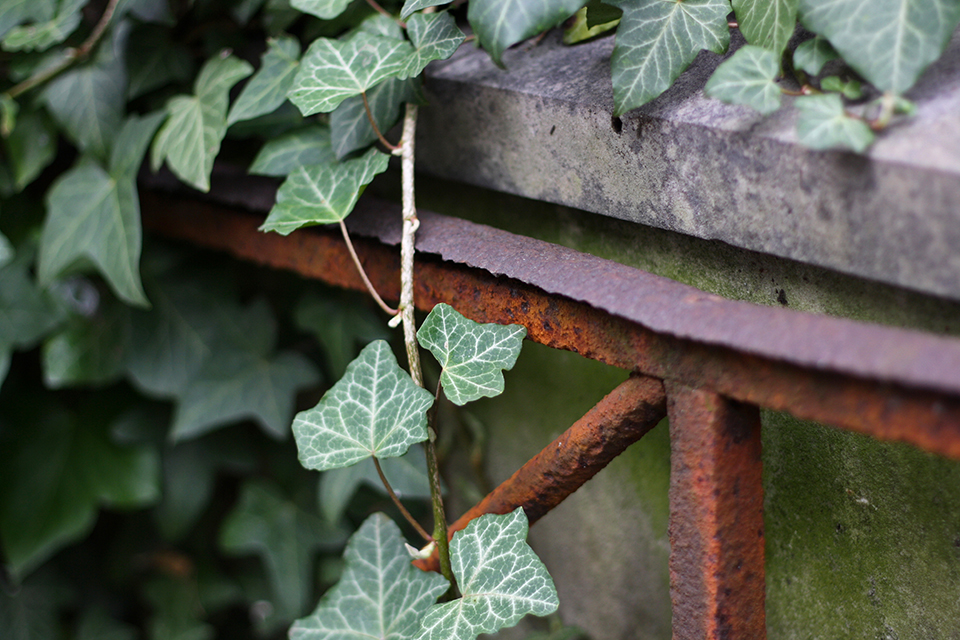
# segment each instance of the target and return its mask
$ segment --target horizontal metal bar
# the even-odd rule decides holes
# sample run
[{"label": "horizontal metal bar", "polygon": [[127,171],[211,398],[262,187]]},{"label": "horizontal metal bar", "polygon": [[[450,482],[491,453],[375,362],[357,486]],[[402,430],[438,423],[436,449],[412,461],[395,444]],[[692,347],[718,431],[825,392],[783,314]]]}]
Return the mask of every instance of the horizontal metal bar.
[{"label": "horizontal metal bar", "polygon": [[[479,321],[524,324],[532,340],[650,376],[714,390],[732,398],[888,440],[900,440],[949,457],[960,458],[960,340],[726,300],[638,270],[546,243],[460,220],[420,212],[416,287],[417,305],[427,310],[440,301],[453,304],[465,315]],[[260,217],[193,199],[143,193],[142,204],[146,226],[159,233],[230,252],[240,257],[345,287],[362,288],[341,239],[326,230],[302,230],[287,237],[257,232]],[[348,220],[352,233],[375,240],[357,239],[358,251],[377,289],[387,298],[397,299],[399,282],[397,252],[388,246],[399,242],[399,206],[363,199]]]}]

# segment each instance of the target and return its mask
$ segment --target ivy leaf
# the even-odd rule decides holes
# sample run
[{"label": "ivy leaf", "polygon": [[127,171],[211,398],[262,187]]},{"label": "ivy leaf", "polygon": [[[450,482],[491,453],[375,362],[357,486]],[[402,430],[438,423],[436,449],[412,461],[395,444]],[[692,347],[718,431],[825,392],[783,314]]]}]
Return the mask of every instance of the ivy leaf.
[{"label": "ivy leaf", "polygon": [[149,626],[149,640],[213,640],[216,629],[203,621],[205,617],[203,604],[200,600],[197,586],[194,582],[172,577],[157,577],[143,586],[143,593],[153,613]]},{"label": "ivy leaf", "polygon": [[611,61],[615,108],[614,115],[619,116],[656,98],[672,84],[694,59],[702,48],[717,53],[725,53],[729,43],[727,16],[730,10],[729,0],[687,0],[683,2],[672,0],[618,0],[610,2],[623,9],[624,13],[616,35],[616,41]]},{"label": "ivy leaf", "polygon": [[35,179],[40,173],[55,158],[58,138],[57,132],[40,110],[20,111],[13,131],[6,139],[6,146],[17,191],[21,190]]},{"label": "ivy leaf", "polygon": [[280,493],[277,489],[263,482],[248,481],[244,485],[237,505],[225,520],[220,533],[220,546],[224,551],[233,555],[255,553],[262,558],[279,605],[289,620],[301,614],[306,608],[314,571],[313,554],[317,548],[333,548],[343,543],[342,534]]},{"label": "ivy leaf", "polygon": [[811,76],[815,76],[819,74],[825,64],[830,61],[837,59],[839,56],[829,42],[820,36],[814,38],[806,41],[797,46],[793,54],[793,62],[795,66],[800,68]]},{"label": "ivy leaf", "polygon": [[0,38],[12,28],[26,21],[31,20],[39,22],[46,22],[54,17],[57,6],[56,0],[7,0],[0,4]]},{"label": "ivy leaf", "polygon": [[320,165],[300,166],[289,175],[278,191],[277,200],[260,230],[277,232],[284,236],[303,226],[337,222],[346,218],[353,209],[363,188],[387,168],[390,157],[373,148],[359,158],[340,163],[328,163]]},{"label": "ivy leaf", "polygon": [[777,55],[771,50],[752,45],[745,45],[715,70],[705,87],[706,95],[719,99],[726,103],[747,105],[765,115],[772,113],[781,107],[781,90],[774,81],[780,70]]},{"label": "ivy leaf", "polygon": [[405,39],[403,28],[390,16],[377,12],[362,20],[355,32],[364,32],[374,36],[391,38],[401,40]]},{"label": "ivy leaf", "polygon": [[261,61],[261,67],[244,87],[231,109],[227,118],[227,125],[273,112],[286,100],[299,65],[300,47],[299,42],[294,38],[288,36],[269,40],[269,46]]},{"label": "ivy leaf", "polygon": [[173,82],[182,82],[192,77],[193,61],[187,48],[181,43],[176,43],[171,40],[169,30],[152,25],[141,25],[132,32],[130,42],[135,43],[129,47],[128,54],[135,48],[133,55],[126,55],[128,81],[126,98],[131,99],[139,97],[155,89]]},{"label": "ivy leaf", "polygon": [[323,38],[314,41],[303,57],[289,97],[305,116],[332,111],[345,99],[368,90],[386,78],[400,76],[413,50],[408,42],[389,37],[377,36],[361,31],[347,40],[341,41]]},{"label": "ivy leaf", "polygon": [[233,56],[221,55],[206,62],[195,82],[193,95],[183,95],[172,98],[167,105],[169,116],[155,139],[152,150],[151,163],[155,172],[166,159],[171,171],[184,181],[205,192],[209,190],[209,177],[227,127],[226,119],[230,88],[241,79],[249,75],[253,70],[250,64]]},{"label": "ivy leaf", "polygon": [[406,0],[401,11],[401,19],[405,20],[413,13],[421,9],[448,4],[451,0]]},{"label": "ivy leaf", "polygon": [[138,507],[152,503],[159,495],[159,465],[154,450],[143,447],[119,447],[110,440],[107,420],[89,410],[69,412],[53,409],[28,418],[6,416],[0,448],[0,532],[9,564],[15,574],[23,575],[34,568],[61,547],[84,536],[92,526],[99,506]]},{"label": "ivy leaf", "polygon": [[46,21],[23,26],[18,26],[9,30],[3,40],[2,47],[8,51],[43,51],[63,41],[79,26],[82,16],[81,9],[88,0],[61,0],[57,6],[56,14]]},{"label": "ivy leaf", "polygon": [[42,99],[53,117],[60,124],[67,135],[84,151],[102,160],[106,158],[123,119],[127,84],[124,56],[129,26],[126,22],[114,27],[112,39],[101,47],[92,63],[71,69],[52,80],[42,94]]},{"label": "ivy leaf", "polygon": [[435,306],[417,333],[418,342],[433,353],[442,366],[441,383],[448,398],[459,406],[482,397],[493,397],[503,392],[504,382],[502,371],[512,369],[521,349],[526,329],[518,325],[481,324],[465,318],[449,305],[442,303]]},{"label": "ivy leaf", "polygon": [[291,0],[291,6],[296,9],[324,20],[330,20],[340,15],[350,3],[351,0]]},{"label": "ivy leaf", "polygon": [[856,79],[844,80],[837,76],[829,76],[821,79],[821,87],[824,92],[837,92],[843,95],[846,99],[855,100],[861,98],[863,94],[860,82]]},{"label": "ivy leaf", "polygon": [[432,14],[415,14],[408,20],[407,29],[409,35],[414,46],[414,51],[410,56],[400,77],[417,77],[431,61],[446,59],[451,56],[465,39],[463,32],[458,28],[452,15],[447,12],[441,12]]},{"label": "ivy leaf", "polygon": [[802,96],[796,100],[796,105],[800,112],[797,128],[798,135],[802,144],[814,149],[826,149],[838,147],[851,149],[857,152],[863,152],[873,142],[874,134],[866,123],[847,114],[839,94],[828,94],[817,96]]},{"label": "ivy leaf", "polygon": [[739,29],[749,43],[769,50],[778,56],[783,52],[796,27],[797,15],[797,0],[732,0],[732,5],[736,15]]},{"label": "ivy leaf", "polygon": [[592,30],[596,27],[607,25],[613,22],[619,23],[623,13],[622,9],[617,8],[605,3],[600,0],[590,0],[584,8],[586,15],[586,24],[587,28]]},{"label": "ivy leaf", "polygon": [[545,567],[526,542],[529,524],[521,507],[509,514],[480,516],[455,535],[451,545],[451,565],[462,594],[460,599],[433,606],[424,617],[419,640],[472,640],[482,633],[492,633],[515,624],[527,613],[544,617],[558,608],[557,591]]},{"label": "ivy leaf", "polygon": [[[377,135],[370,122],[361,96],[354,96],[343,101],[330,115],[330,123],[333,149],[337,158],[342,159],[355,150],[360,149],[377,140]],[[418,80],[412,78],[404,80],[390,77],[366,92],[368,105],[379,130],[386,133],[399,120],[401,107],[406,103],[421,103],[422,99]]]},{"label": "ivy leaf", "polygon": [[250,174],[284,177],[299,166],[324,164],[335,161],[336,157],[332,149],[330,127],[323,125],[313,125],[295,130],[268,141],[261,149],[248,170]]},{"label": "ivy leaf", "polygon": [[[598,0],[593,1],[578,11],[572,20],[565,22],[562,42],[568,46],[592,39],[617,27],[620,21],[621,10],[602,3]],[[613,20],[603,21],[595,21],[591,24],[591,16],[597,13],[607,13],[607,9],[615,12]],[[591,13],[590,8],[595,5],[602,8],[597,12]]]},{"label": "ivy leaf", "polygon": [[525,39],[554,27],[575,13],[586,4],[586,0],[472,0],[468,6],[468,19],[475,32],[482,47],[488,52],[495,63],[502,67],[502,54],[509,47]]},{"label": "ivy leaf", "polygon": [[352,465],[371,456],[379,458],[396,457],[405,454],[410,445],[427,439],[426,412],[433,403],[432,394],[415,384],[399,366],[388,344],[379,340],[368,344],[348,367],[344,377],[333,386],[313,409],[297,414],[293,426],[301,464],[308,469],[324,470]]},{"label": "ivy leaf", "polygon": [[346,568],[339,582],[322,598],[313,614],[294,623],[289,632],[290,640],[335,640],[341,638],[377,638],[383,640],[404,640],[413,637],[421,616],[436,599],[450,587],[448,583],[440,574],[420,571],[411,565],[399,528],[383,514],[378,513],[369,517],[349,540],[344,556]]},{"label": "ivy leaf", "polygon": [[936,60],[946,47],[960,19],[960,4],[954,0],[799,0],[799,17],[804,26],[827,39],[850,66],[880,90],[901,94],[910,89],[929,64]]}]

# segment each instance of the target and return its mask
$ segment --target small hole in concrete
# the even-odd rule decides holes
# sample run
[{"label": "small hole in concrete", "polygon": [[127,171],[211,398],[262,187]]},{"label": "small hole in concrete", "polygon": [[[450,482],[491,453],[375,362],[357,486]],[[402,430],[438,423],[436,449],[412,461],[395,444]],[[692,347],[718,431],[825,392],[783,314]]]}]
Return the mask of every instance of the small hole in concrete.
[{"label": "small hole in concrete", "polygon": [[618,135],[621,134],[623,126],[622,120],[618,117],[614,116],[611,119],[611,124],[613,129]]}]

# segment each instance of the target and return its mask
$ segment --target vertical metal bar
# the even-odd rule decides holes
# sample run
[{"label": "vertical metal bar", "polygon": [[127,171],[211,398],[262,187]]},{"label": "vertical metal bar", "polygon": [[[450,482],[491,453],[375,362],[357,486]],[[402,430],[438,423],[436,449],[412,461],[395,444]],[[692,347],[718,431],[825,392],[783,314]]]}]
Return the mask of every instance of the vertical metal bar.
[{"label": "vertical metal bar", "polygon": [[710,391],[667,383],[671,444],[671,469],[669,534],[671,543],[670,568],[673,611],[673,639],[678,640],[765,639],[765,598],[763,500],[759,411],[757,407],[736,402]]}]

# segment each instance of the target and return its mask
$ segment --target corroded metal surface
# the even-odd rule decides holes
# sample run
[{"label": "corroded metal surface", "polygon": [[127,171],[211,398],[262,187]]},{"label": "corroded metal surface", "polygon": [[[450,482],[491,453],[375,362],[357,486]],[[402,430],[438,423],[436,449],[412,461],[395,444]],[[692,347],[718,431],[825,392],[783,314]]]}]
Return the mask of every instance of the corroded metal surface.
[{"label": "corroded metal surface", "polygon": [[[465,528],[471,520],[485,514],[504,514],[522,506],[531,525],[558,505],[627,448],[659,423],[666,416],[666,400],[662,382],[643,376],[633,376],[613,390],[579,420],[449,527],[449,536]],[[436,555],[428,560],[414,563],[424,569],[438,571]]]},{"label": "corroded metal surface", "polygon": [[759,412],[756,407],[731,401],[709,391],[667,384],[671,442],[671,467],[669,536],[671,543],[670,563],[673,634],[675,640],[727,640],[765,638],[765,609],[763,498]]},{"label": "corroded metal surface", "polygon": [[[466,222],[422,212],[418,244],[416,304],[427,310],[440,301],[453,304],[466,316],[481,322],[519,323],[527,327],[529,339],[646,375],[712,389],[729,397],[888,440],[900,440],[942,455],[960,459],[960,340],[724,300],[651,274],[552,245]],[[151,229],[263,264],[286,269],[339,286],[358,288],[362,286],[341,240],[333,233],[306,229],[286,237],[256,231],[262,217],[230,211],[216,205],[146,193],[142,197],[145,224]],[[396,206],[364,201],[347,221],[355,234],[375,237],[373,241],[356,240],[358,251],[375,286],[385,298],[397,300],[399,281],[397,252],[387,245],[399,241]]]}]

